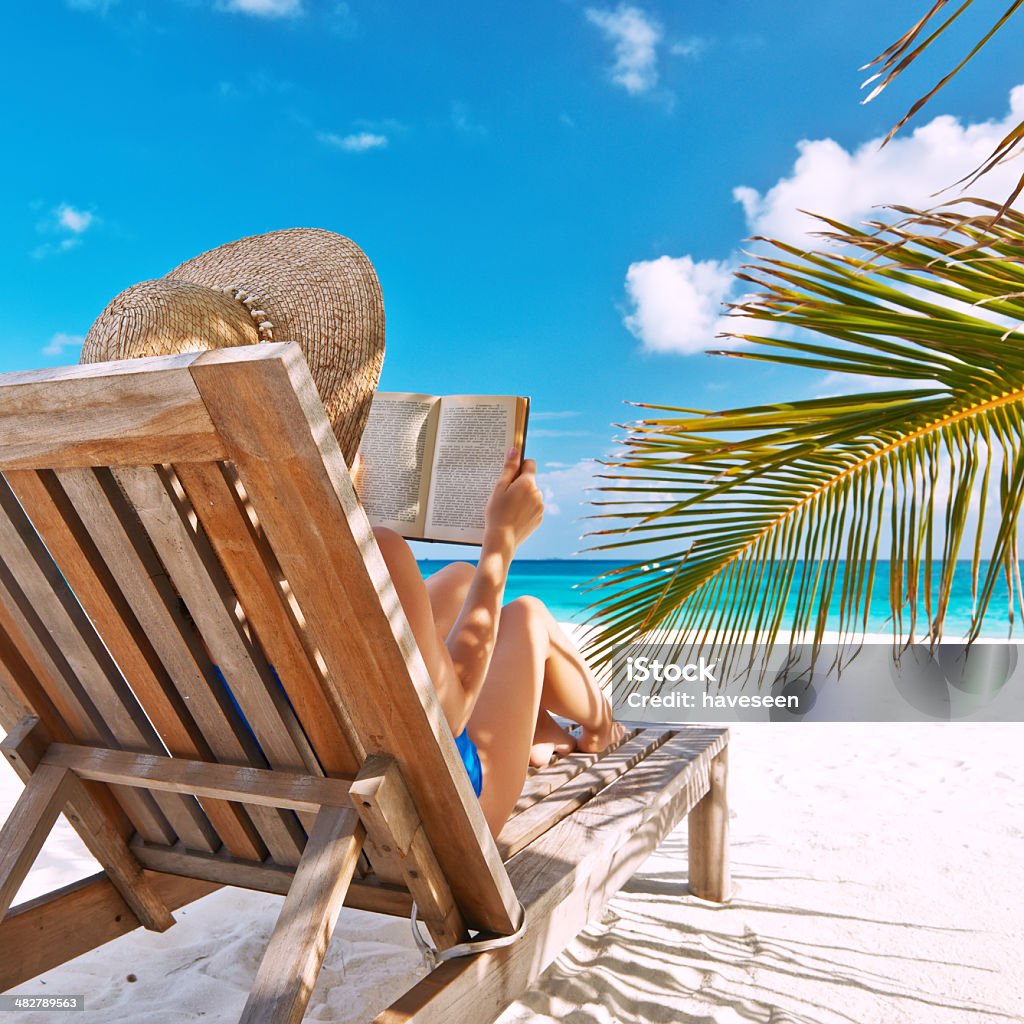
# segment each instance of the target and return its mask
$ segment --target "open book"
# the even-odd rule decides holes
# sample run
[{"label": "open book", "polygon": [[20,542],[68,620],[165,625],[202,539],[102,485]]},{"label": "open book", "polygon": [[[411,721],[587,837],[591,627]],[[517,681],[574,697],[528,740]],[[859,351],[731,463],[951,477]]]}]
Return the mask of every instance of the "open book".
[{"label": "open book", "polygon": [[522,397],[465,395],[441,397],[420,394],[376,392],[359,450],[361,458],[360,498],[373,525],[392,528],[406,538],[474,544],[483,542],[484,508],[511,448],[523,453],[530,400]]}]

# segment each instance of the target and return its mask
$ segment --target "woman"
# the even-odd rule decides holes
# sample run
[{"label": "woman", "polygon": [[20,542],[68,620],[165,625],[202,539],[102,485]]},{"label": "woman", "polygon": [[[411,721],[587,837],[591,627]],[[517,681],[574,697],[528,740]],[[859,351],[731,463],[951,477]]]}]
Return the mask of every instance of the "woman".
[{"label": "woman", "polygon": [[[496,836],[512,812],[522,789],[529,763],[544,764],[555,754],[579,750],[598,753],[622,738],[623,732],[588,666],[540,600],[521,596],[502,607],[509,567],[517,549],[542,521],[543,500],[535,479],[536,467],[534,460],[519,461],[519,452],[510,451],[486,509],[484,538],[477,567],[462,562],[449,565],[424,582],[408,543],[392,530],[375,529],[375,536],[448,721],[473,781],[478,754],[479,773],[474,786],[491,832]],[[550,717],[554,713],[581,724],[579,738],[569,735]]]},{"label": "woman", "polygon": [[[529,760],[544,764],[555,752],[602,750],[623,735],[591,673],[541,602],[523,597],[501,608],[508,567],[517,548],[540,523],[543,507],[532,460],[519,467],[518,453],[511,452],[486,510],[487,529],[478,567],[451,565],[424,584],[409,546],[396,534],[377,530],[377,538],[407,616],[472,779],[491,830],[498,833],[520,794]],[[349,239],[321,229],[289,229],[243,238],[190,259],[161,278],[136,284],[113,298],[91,327],[82,348],[82,362],[169,354],[288,339],[300,347],[345,461],[353,465],[384,356],[384,312],[379,283],[367,256]],[[583,732],[577,741],[557,726],[548,711],[580,722]]]}]

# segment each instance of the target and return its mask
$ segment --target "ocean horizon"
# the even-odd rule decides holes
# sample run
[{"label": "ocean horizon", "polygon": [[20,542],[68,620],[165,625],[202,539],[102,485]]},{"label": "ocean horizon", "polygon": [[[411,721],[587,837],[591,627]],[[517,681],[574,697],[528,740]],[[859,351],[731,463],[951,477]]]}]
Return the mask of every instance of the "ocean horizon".
[{"label": "ocean horizon", "polygon": [[[530,594],[543,601],[558,620],[581,624],[587,622],[589,606],[600,594],[591,588],[594,580],[603,574],[634,563],[631,559],[618,560],[578,558],[536,559],[518,558],[512,563],[505,595],[506,601]],[[954,571],[953,586],[944,631],[946,638],[950,640],[966,635],[970,625],[972,606],[970,560],[957,561]],[[993,593],[981,632],[982,637],[1005,640],[1024,638],[1024,631],[1018,622],[1011,633],[1010,611],[1005,584],[1000,580]],[[873,633],[890,633],[892,628],[888,598],[889,577],[887,560],[878,562],[866,630]],[[417,559],[422,575],[426,578],[457,559]],[[841,589],[842,573],[840,569],[827,627],[830,631],[838,629],[839,594]],[[661,563],[653,559],[648,564],[652,572],[667,571]],[[925,620],[923,600],[918,601],[918,624]],[[933,580],[937,580],[940,566],[937,560],[933,566]],[[980,574],[982,579],[988,563],[982,561]]]}]

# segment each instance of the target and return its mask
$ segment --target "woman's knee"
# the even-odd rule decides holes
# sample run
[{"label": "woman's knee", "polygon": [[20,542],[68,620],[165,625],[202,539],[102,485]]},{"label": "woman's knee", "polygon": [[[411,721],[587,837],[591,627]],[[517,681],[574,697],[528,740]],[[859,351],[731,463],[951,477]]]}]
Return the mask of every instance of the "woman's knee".
[{"label": "woman's knee", "polygon": [[507,623],[515,628],[522,630],[532,638],[540,639],[548,637],[548,623],[550,619],[550,613],[542,601],[534,596],[525,595],[512,600],[503,607],[501,615],[503,624]]},{"label": "woman's knee", "polygon": [[373,534],[384,561],[390,569],[401,564],[411,551],[407,542],[403,537],[395,531],[386,527],[373,527]]},{"label": "woman's knee", "polygon": [[[375,527],[373,531],[375,539],[392,582],[403,605],[406,605],[412,593],[422,589],[425,597],[426,593],[415,557],[406,540],[393,530],[383,527]],[[411,608],[406,607],[407,615]]]},{"label": "woman's knee", "polygon": [[476,568],[471,564],[466,562],[453,562],[445,566],[431,577],[431,579],[443,579],[446,586],[456,588],[466,588],[471,581]]}]

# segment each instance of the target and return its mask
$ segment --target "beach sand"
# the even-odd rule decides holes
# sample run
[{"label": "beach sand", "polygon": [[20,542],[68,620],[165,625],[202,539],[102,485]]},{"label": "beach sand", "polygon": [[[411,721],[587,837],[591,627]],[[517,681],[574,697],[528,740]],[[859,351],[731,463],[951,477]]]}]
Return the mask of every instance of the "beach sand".
[{"label": "beach sand", "polygon": [[[655,852],[594,924],[578,937],[531,990],[501,1016],[502,1024],[526,1021],[615,1024],[647,1021],[710,1024],[969,1024],[1024,1022],[1024,995],[1019,968],[1024,932],[1020,895],[1024,866],[1023,724],[810,724],[744,723],[733,726],[730,760],[731,850],[735,894],[727,907],[704,903],[686,893],[686,822]],[[46,1018],[90,1022],[236,1021],[281,903],[281,897],[224,889],[176,913],[179,923],[163,935],[137,931],[17,988],[21,994],[84,994],[86,1011]],[[425,973],[405,921],[343,911],[306,1020],[366,1021]],[[97,870],[76,836],[62,819],[21,891],[18,902]],[[8,766],[0,768],[0,821],[17,798],[22,785]],[[37,1013],[3,1013],[4,1024],[36,1022]]]}]

